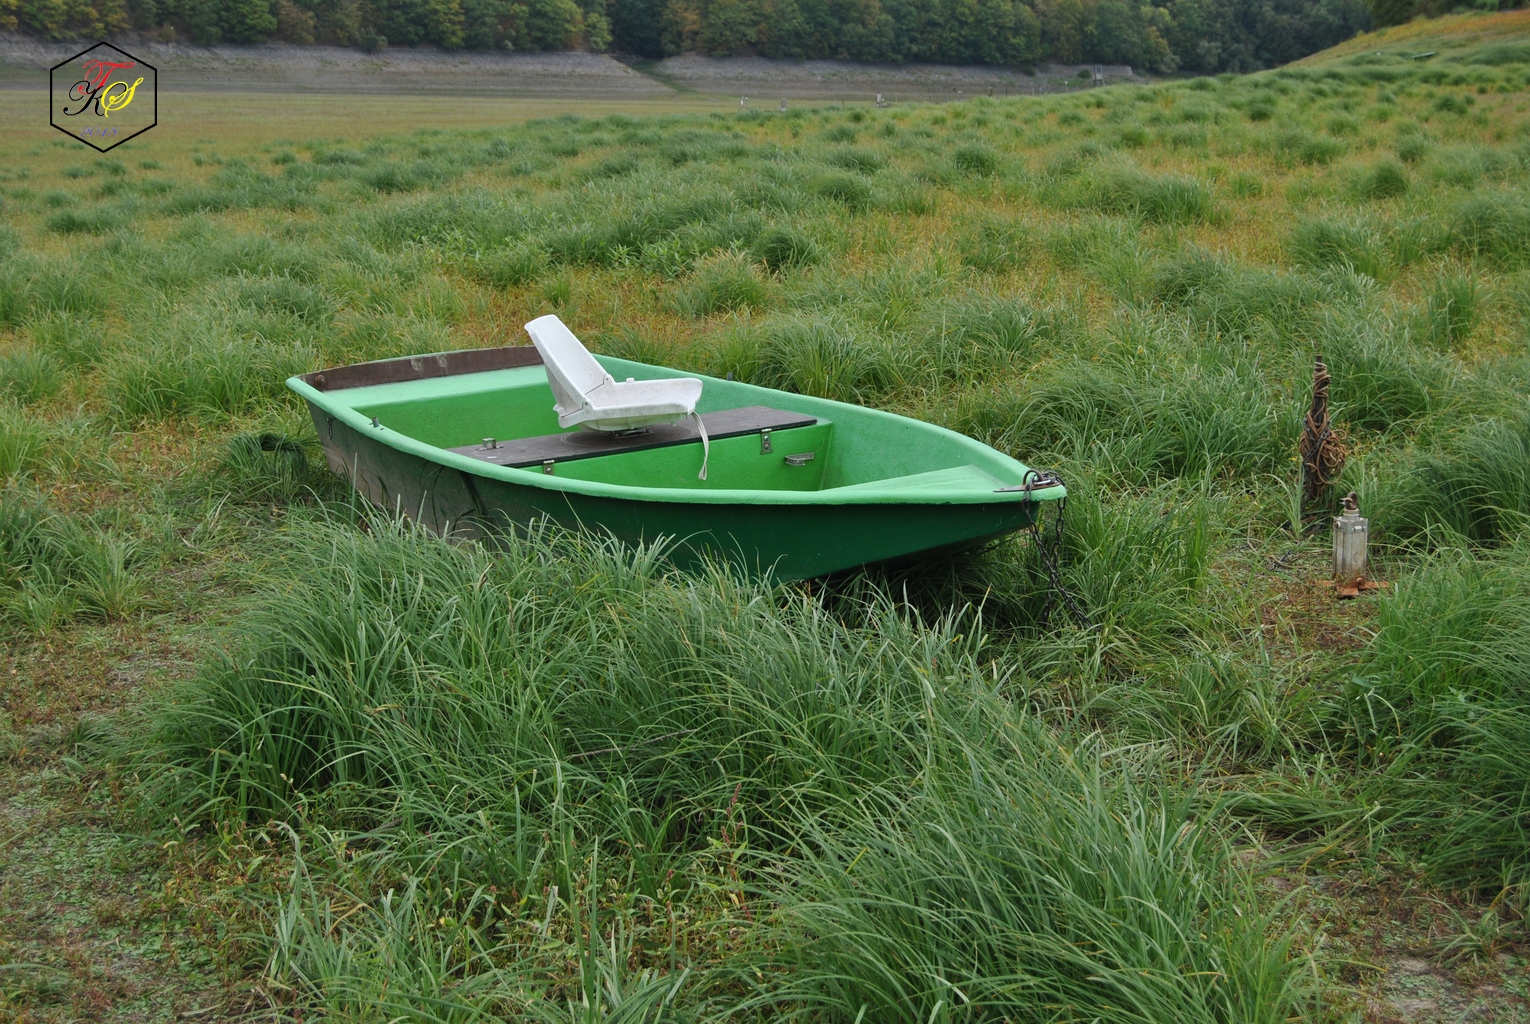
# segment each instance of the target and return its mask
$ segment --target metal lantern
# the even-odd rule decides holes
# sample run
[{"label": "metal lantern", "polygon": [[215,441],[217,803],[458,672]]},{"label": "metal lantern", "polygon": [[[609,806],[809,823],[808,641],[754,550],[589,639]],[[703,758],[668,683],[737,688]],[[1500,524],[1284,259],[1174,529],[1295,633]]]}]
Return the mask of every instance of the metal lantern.
[{"label": "metal lantern", "polygon": [[1343,498],[1343,513],[1333,520],[1333,567],[1335,583],[1340,597],[1355,597],[1363,590],[1375,589],[1377,585],[1366,580],[1369,522],[1359,512],[1356,493],[1352,492]]}]

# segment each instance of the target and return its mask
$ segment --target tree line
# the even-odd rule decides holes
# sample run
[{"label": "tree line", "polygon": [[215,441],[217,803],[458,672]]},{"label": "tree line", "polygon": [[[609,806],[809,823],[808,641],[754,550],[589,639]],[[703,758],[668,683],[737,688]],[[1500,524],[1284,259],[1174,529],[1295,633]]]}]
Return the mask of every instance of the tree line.
[{"label": "tree line", "polygon": [[1146,71],[1242,72],[1278,65],[1335,44],[1379,22],[1406,20],[1424,0],[1348,0],[0,0],[0,27],[56,39],[138,32],[155,38],[199,43],[280,41],[380,48],[429,44],[446,49],[557,50],[573,48],[629,53],[654,59],[687,51],[721,55],[756,54],[769,57],[1028,65],[1042,62],[1124,64]]}]

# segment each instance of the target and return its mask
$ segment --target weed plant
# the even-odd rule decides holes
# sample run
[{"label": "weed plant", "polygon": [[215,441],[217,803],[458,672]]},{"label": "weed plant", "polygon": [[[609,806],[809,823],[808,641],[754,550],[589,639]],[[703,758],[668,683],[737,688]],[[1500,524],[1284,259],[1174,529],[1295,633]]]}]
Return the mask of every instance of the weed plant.
[{"label": "weed plant", "polygon": [[1460,273],[1447,273],[1441,275],[1429,289],[1420,332],[1427,341],[1437,346],[1450,347],[1463,343],[1469,336],[1476,324],[1479,314],[1478,282],[1474,275]]},{"label": "weed plant", "polygon": [[1479,418],[1438,433],[1412,450],[1404,471],[1380,481],[1371,476],[1362,486],[1385,516],[1389,536],[1397,538],[1423,537],[1438,529],[1466,541],[1489,544],[1509,539],[1521,531],[1530,508],[1530,410],[1520,409],[1501,417]]},{"label": "weed plant", "polygon": [[238,501],[294,505],[310,499],[335,496],[337,481],[322,463],[316,440],[308,435],[278,431],[238,434],[231,438],[217,466],[212,485],[216,493]]}]

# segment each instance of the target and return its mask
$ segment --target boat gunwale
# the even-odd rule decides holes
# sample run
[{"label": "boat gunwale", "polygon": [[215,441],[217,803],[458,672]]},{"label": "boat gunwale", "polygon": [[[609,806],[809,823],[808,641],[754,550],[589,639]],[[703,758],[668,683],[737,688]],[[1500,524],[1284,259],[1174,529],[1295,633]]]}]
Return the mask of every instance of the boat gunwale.
[{"label": "boat gunwale", "polygon": [[501,346],[487,349],[466,349],[412,356],[396,357],[326,368],[295,377],[322,393],[395,383],[401,383],[544,364],[540,352],[533,346]]},{"label": "boat gunwale", "polygon": [[[403,383],[539,365],[540,360],[485,367],[477,360],[449,358],[467,353],[490,353],[482,362],[512,358],[529,346],[509,346],[401,357],[293,376],[286,381],[287,386],[324,414],[396,450],[474,476],[547,491],[571,493],[594,497],[681,504],[738,505],[1004,505],[1058,500],[1067,496],[1062,484],[1029,491],[958,491],[902,493],[894,489],[879,493],[862,484],[808,491],[747,488],[683,488],[649,487],[570,478],[495,465],[430,444],[379,423],[374,427],[372,419],[351,406],[335,401],[337,393],[380,384]],[[858,417],[913,423],[975,454],[996,455],[1016,465],[1020,479],[1000,486],[1017,486],[1031,467],[975,439],[928,422],[878,409],[689,373],[703,381],[753,389],[764,395],[783,395],[826,409],[820,418],[835,422],[832,410],[843,409]],[[310,380],[357,367],[372,367],[384,373],[406,373],[412,375],[319,389]],[[618,359],[624,364],[679,375],[679,370]],[[873,481],[880,485],[920,475],[904,474]]]}]

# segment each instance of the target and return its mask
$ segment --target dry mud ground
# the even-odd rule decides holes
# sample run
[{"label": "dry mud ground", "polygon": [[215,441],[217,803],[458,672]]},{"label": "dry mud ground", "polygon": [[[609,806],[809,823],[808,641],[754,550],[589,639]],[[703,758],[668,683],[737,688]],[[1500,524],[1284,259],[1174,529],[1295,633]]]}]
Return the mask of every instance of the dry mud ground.
[{"label": "dry mud ground", "polygon": [[[275,44],[205,47],[122,39],[121,45],[159,70],[162,91],[270,93],[360,94],[642,101],[692,100],[699,96],[728,97],[735,103],[746,94],[756,106],[784,99],[872,103],[880,93],[888,102],[1065,91],[1085,87],[1077,66],[1047,65],[1028,73],[1012,68],[922,64],[880,65],[827,60],[791,61],[751,57],[722,59],[689,55],[658,61],[624,62],[610,55],[577,52],[543,53],[444,52],[431,48],[388,49],[372,55],[348,48]],[[46,88],[48,69],[94,42],[46,42],[0,32],[0,88]],[[1089,67],[1111,82],[1132,78],[1131,69],[1123,66]]]}]

